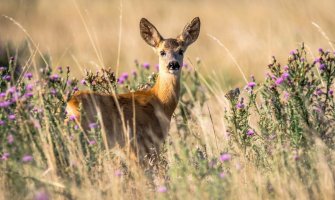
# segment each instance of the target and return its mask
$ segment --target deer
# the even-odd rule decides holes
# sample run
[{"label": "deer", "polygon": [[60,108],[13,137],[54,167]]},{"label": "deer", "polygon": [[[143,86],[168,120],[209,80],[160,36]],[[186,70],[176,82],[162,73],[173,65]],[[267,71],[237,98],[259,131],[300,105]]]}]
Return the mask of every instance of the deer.
[{"label": "deer", "polygon": [[68,116],[73,116],[84,130],[89,130],[88,124],[97,121],[98,117],[102,127],[105,131],[108,141],[108,147],[118,146],[123,147],[130,143],[139,160],[143,160],[145,156],[149,154],[154,148],[157,152],[161,144],[165,139],[169,131],[171,119],[179,101],[181,71],[183,64],[184,54],[189,45],[196,41],[200,32],[200,18],[196,17],[184,27],[183,31],[175,38],[170,38],[164,39],[155,26],[146,19],[142,18],[139,25],[141,38],[150,46],[159,57],[159,69],[157,78],[155,83],[150,89],[121,94],[102,94],[97,92],[87,91],[79,91],[74,94],[67,103],[66,111]]}]

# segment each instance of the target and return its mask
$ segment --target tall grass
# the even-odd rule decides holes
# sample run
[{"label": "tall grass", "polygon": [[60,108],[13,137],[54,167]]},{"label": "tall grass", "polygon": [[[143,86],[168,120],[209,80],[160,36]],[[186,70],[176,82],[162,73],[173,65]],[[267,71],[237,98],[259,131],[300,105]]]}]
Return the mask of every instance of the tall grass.
[{"label": "tall grass", "polygon": [[69,118],[69,123],[63,123],[66,117],[65,108],[66,102],[75,90],[86,89],[109,93],[113,90],[117,92],[131,91],[149,87],[154,83],[156,75],[154,65],[136,62],[133,73],[122,73],[118,78],[109,68],[96,72],[88,71],[82,80],[72,79],[71,67],[54,67],[36,63],[38,71],[22,71],[23,64],[19,62],[20,55],[10,51],[3,51],[1,63],[0,95],[0,154],[1,158],[0,165],[0,193],[4,199],[224,199],[331,199],[335,197],[334,104],[333,88],[335,73],[335,62],[334,53],[320,49],[316,60],[309,62],[304,46],[291,52],[286,65],[282,65],[275,59],[268,65],[269,71],[264,82],[259,82],[252,76],[247,85],[227,92],[218,89],[212,77],[201,74],[196,70],[203,67],[201,60],[196,61],[195,66],[188,62],[183,68],[181,97],[179,106],[174,115],[169,136],[163,145],[159,163],[145,169],[128,158],[124,150],[117,148],[106,148],[103,142],[104,131],[99,128],[99,124],[92,124],[89,132],[84,133],[76,123]]}]

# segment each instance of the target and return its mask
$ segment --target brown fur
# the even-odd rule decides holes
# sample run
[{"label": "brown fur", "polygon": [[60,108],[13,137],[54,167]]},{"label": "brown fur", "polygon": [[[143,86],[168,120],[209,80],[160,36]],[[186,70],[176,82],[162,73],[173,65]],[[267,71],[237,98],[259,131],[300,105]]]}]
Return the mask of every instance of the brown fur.
[{"label": "brown fur", "polygon": [[[167,135],[172,115],[178,103],[180,87],[180,69],[171,70],[168,63],[175,62],[182,66],[183,55],[179,54],[180,49],[186,50],[187,46],[194,42],[197,38],[199,34],[200,26],[199,18],[195,18],[184,30],[181,36],[176,39],[164,39],[152,24],[147,19],[142,19],[140,23],[141,36],[150,46],[154,47],[156,51],[160,55],[159,59],[160,68],[158,78],[154,86],[149,90],[117,95],[115,96],[86,91],[78,92],[71,98],[67,105],[67,111],[69,116],[74,115],[85,131],[89,129],[89,123],[94,123],[99,119],[102,127],[106,132],[109,144],[112,148],[117,145],[124,147],[130,142],[135,152],[138,151],[141,159],[148,153],[153,146],[157,151],[159,145]],[[185,32],[187,28],[194,31],[191,33]],[[163,57],[160,53],[163,49],[166,53]]]}]

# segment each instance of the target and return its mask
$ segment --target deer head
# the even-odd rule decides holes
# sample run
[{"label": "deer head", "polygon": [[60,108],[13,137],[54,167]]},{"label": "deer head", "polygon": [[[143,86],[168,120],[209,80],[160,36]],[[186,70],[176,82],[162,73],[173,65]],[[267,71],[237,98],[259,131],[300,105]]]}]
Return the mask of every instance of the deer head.
[{"label": "deer head", "polygon": [[159,56],[159,75],[171,75],[179,77],[180,75],[181,67],[183,66],[183,62],[184,54],[188,46],[194,42],[198,38],[200,30],[200,20],[197,16],[190,23],[186,25],[181,34],[175,38],[164,39],[153,24],[143,17],[140,22],[140,32],[142,37],[146,43],[150,45]]}]

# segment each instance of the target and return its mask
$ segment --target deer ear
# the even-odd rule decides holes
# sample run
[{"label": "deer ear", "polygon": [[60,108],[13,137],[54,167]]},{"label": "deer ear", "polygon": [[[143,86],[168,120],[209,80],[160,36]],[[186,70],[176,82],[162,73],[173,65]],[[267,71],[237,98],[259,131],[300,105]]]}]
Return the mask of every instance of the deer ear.
[{"label": "deer ear", "polygon": [[196,41],[199,35],[200,31],[200,20],[198,16],[191,21],[191,23],[187,24],[183,30],[183,31],[179,37],[180,40],[184,41],[187,46],[191,44]]},{"label": "deer ear", "polygon": [[154,47],[158,47],[159,44],[163,39],[159,32],[157,30],[155,26],[150,23],[147,19],[143,18],[140,21],[140,31],[141,35],[145,42],[149,44],[150,46]]}]

